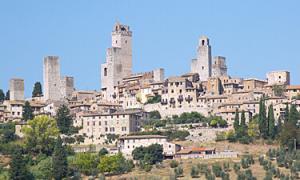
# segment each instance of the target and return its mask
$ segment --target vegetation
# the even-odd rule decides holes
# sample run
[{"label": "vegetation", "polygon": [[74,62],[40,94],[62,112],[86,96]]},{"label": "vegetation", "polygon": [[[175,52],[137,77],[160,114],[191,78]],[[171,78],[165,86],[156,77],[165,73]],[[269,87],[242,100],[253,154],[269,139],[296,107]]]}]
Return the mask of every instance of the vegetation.
[{"label": "vegetation", "polygon": [[52,156],[53,168],[53,176],[55,180],[60,180],[66,177],[67,177],[68,173],[68,167],[67,154],[63,145],[61,144],[63,143],[59,135],[58,137],[55,146],[54,151]]},{"label": "vegetation", "polygon": [[63,106],[60,106],[57,112],[56,118],[57,122],[57,125],[59,129],[60,133],[65,134],[71,134],[73,118],[72,117],[70,114],[70,111],[66,105],[61,105]]},{"label": "vegetation", "polygon": [[100,158],[100,162],[97,166],[100,172],[108,174],[121,174],[126,172],[130,172],[134,166],[132,161],[130,161],[126,160],[119,152],[119,154],[110,156],[105,155]]},{"label": "vegetation", "polygon": [[146,104],[151,104],[160,103],[161,101],[161,95],[155,95],[154,97],[150,97],[147,101]]},{"label": "vegetation", "polygon": [[12,159],[10,165],[10,172],[9,170],[10,175],[10,179],[20,180],[25,179],[33,179],[32,175],[29,171],[26,165],[26,161],[25,161],[23,156],[22,155],[21,149],[16,149],[12,155]]},{"label": "vegetation", "polygon": [[59,134],[59,131],[57,127],[56,122],[54,119],[47,116],[38,116],[33,119],[34,120],[29,120],[27,124],[29,126],[25,126],[21,129],[24,134],[25,140],[25,146],[28,152],[35,154],[41,154],[39,153],[50,155],[54,149],[55,139]]},{"label": "vegetation", "polygon": [[[84,174],[89,176],[90,175],[95,175],[98,173],[98,169],[97,167],[99,163],[99,158],[97,154],[87,153],[77,153],[73,159],[71,160],[70,165],[72,167],[78,171]],[[99,156],[102,157],[106,155],[104,155]]]},{"label": "vegetation", "polygon": [[36,82],[34,85],[33,92],[32,93],[32,97],[39,97],[43,96],[42,90],[42,86],[40,82]]},{"label": "vegetation", "polygon": [[27,101],[26,101],[23,108],[23,112],[22,114],[23,118],[21,118],[25,121],[32,120],[34,118],[33,111],[32,107],[31,107],[29,102]]},{"label": "vegetation", "polygon": [[3,102],[5,99],[5,95],[2,89],[0,89],[0,102]]},{"label": "vegetation", "polygon": [[176,167],[174,170],[175,175],[176,179],[178,177],[183,177],[183,168],[179,166],[180,167]]},{"label": "vegetation", "polygon": [[138,147],[133,150],[132,155],[134,160],[138,160],[140,163],[141,164],[147,164],[152,165],[157,163],[158,162],[162,162],[163,158],[163,148],[161,145],[157,144],[153,144],[147,147]]},{"label": "vegetation", "polygon": [[10,100],[10,91],[9,89],[6,93],[5,98],[5,100]]}]

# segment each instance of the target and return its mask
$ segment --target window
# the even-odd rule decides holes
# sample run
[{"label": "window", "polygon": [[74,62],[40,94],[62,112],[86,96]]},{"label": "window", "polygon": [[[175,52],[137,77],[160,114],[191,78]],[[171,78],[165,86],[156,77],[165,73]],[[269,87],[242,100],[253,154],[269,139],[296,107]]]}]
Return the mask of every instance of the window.
[{"label": "window", "polygon": [[105,121],[105,125],[107,125],[107,121]]},{"label": "window", "polygon": [[101,126],[101,121],[99,121],[99,126]]},{"label": "window", "polygon": [[204,70],[204,66],[202,66],[202,70]]},{"label": "window", "polygon": [[202,46],[206,45],[205,44],[205,40],[202,40]]},{"label": "window", "polygon": [[107,76],[107,68],[104,68],[104,76]]}]

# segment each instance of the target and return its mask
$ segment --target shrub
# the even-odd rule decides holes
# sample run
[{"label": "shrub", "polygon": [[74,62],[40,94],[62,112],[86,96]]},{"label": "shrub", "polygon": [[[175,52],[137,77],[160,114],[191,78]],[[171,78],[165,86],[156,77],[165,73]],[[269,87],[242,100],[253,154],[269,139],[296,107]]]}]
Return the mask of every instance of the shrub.
[{"label": "shrub", "polygon": [[193,166],[191,170],[191,173],[190,174],[192,178],[196,178],[199,177],[199,169],[195,166]]},{"label": "shrub", "polygon": [[182,177],[183,175],[183,168],[179,166],[180,167],[175,168],[174,171],[176,177]]},{"label": "shrub", "polygon": [[206,164],[198,164],[197,166],[199,170],[199,173],[203,174],[207,173],[209,169],[208,170],[208,165]]},{"label": "shrub", "polygon": [[212,166],[212,170],[215,176],[217,177],[221,177],[222,169],[222,167],[218,164],[213,164]]},{"label": "shrub", "polygon": [[234,163],[234,168],[233,166],[235,173],[238,173],[240,170],[240,164],[236,163]]},{"label": "shrub", "polygon": [[176,160],[172,160],[170,163],[170,167],[173,168],[174,168],[178,167],[178,163],[179,164]]},{"label": "shrub", "polygon": [[223,164],[223,168],[225,172],[231,171],[230,170],[230,163],[228,162],[224,162]]}]

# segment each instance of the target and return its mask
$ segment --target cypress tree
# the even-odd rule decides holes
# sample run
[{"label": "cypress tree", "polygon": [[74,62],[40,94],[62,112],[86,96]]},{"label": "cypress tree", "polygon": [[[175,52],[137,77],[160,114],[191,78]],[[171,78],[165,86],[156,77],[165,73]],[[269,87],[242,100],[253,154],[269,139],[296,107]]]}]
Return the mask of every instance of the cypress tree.
[{"label": "cypress tree", "polygon": [[241,118],[240,131],[239,129],[240,133],[240,136],[247,136],[247,128],[245,115],[245,111],[243,110],[241,114]]},{"label": "cypress tree", "polygon": [[32,93],[32,97],[41,97],[43,95],[42,90],[42,86],[40,82],[36,82],[34,85],[34,88]]},{"label": "cypress tree", "polygon": [[0,102],[3,102],[5,99],[5,95],[2,89],[0,89]]},{"label": "cypress tree", "polygon": [[286,105],[284,117],[284,121],[285,123],[289,121],[289,106],[287,103]]},{"label": "cypress tree", "polygon": [[268,109],[268,136],[273,139],[275,136],[275,121],[274,112],[273,105],[271,104]]},{"label": "cypress tree", "polygon": [[267,137],[267,127],[266,123],[267,125],[266,120],[267,122],[266,114],[266,110],[265,103],[262,97],[259,104],[259,128],[261,136],[265,138]]},{"label": "cypress tree", "polygon": [[59,135],[59,138],[58,136],[57,141],[54,150],[52,158],[53,164],[53,176],[55,180],[60,180],[66,177],[67,177],[68,169],[67,154],[65,150],[65,149],[62,144],[62,140]]},{"label": "cypress tree", "polygon": [[295,104],[292,104],[290,110],[288,117],[289,121],[294,125],[296,126],[297,122],[299,119],[299,112],[298,112]]},{"label": "cypress tree", "polygon": [[32,120],[34,117],[32,107],[31,107],[29,102],[27,101],[26,101],[23,109],[23,113],[22,117],[23,115],[23,120],[25,121]]},{"label": "cypress tree", "polygon": [[237,132],[240,126],[239,125],[239,114],[238,109],[236,109],[234,122],[233,126],[234,124],[234,128],[235,132]]},{"label": "cypress tree", "polygon": [[32,175],[31,175],[26,166],[26,163],[22,155],[21,150],[17,148],[12,155],[12,158],[10,164],[10,172],[9,170],[10,175],[10,179],[17,180],[22,180],[33,179]]},{"label": "cypress tree", "polygon": [[282,130],[282,123],[281,116],[278,120],[276,130],[276,135],[279,136]]},{"label": "cypress tree", "polygon": [[10,100],[10,91],[9,89],[6,93],[5,100]]},{"label": "cypress tree", "polygon": [[72,125],[72,121],[73,121],[71,114],[70,116],[70,111],[67,106],[63,105],[58,109],[56,117],[57,123],[57,125],[59,129],[62,134],[68,134],[70,131]]}]

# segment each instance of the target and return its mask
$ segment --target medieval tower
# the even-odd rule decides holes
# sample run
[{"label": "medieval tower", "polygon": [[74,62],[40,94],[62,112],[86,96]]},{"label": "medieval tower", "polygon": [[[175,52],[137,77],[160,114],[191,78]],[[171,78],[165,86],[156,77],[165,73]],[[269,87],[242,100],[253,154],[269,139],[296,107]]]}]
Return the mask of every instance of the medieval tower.
[{"label": "medieval tower", "polygon": [[207,81],[210,76],[211,78],[212,72],[212,64],[211,51],[211,47],[209,43],[209,39],[205,36],[201,36],[199,40],[199,42],[197,52],[197,58],[192,60],[191,68],[191,72],[194,73],[198,73],[201,81]]},{"label": "medieval tower", "polygon": [[11,78],[9,87],[10,93],[10,100],[24,100],[24,80],[22,79],[12,79]]},{"label": "medieval tower", "polygon": [[56,101],[67,98],[70,98],[74,90],[74,78],[69,76],[61,77],[60,70],[60,66],[59,57],[57,56],[46,56],[44,59],[44,65],[43,70],[44,76],[43,74],[44,82],[44,100],[49,100]]},{"label": "medieval tower", "polygon": [[114,26],[112,33],[112,47],[107,49],[106,54],[106,62],[103,64],[101,64],[101,89],[104,93],[104,99],[112,100],[114,96],[114,90],[117,85],[121,83],[121,80],[125,77],[130,76],[132,72],[132,33],[129,28],[129,26],[123,25],[116,23]]},{"label": "medieval tower", "polygon": [[57,56],[46,56],[44,59],[43,73],[44,85],[44,100],[59,100],[60,98],[60,70],[59,57]]}]

